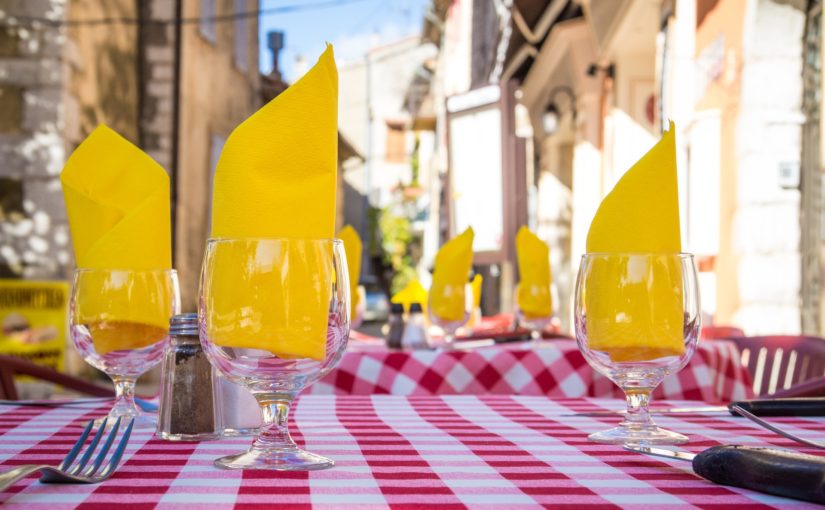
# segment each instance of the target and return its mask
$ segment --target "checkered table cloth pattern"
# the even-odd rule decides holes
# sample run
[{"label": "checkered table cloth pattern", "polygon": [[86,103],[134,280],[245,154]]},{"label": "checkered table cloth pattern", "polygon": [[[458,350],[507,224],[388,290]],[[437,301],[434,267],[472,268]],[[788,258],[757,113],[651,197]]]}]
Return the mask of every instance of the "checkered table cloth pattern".
[{"label": "checkered table cloth pattern", "polygon": [[[580,352],[574,340],[553,340],[543,342],[534,348],[532,343],[504,344],[470,350],[441,351],[437,350],[393,351],[378,343],[361,343],[353,341],[336,370],[309,389],[312,394],[361,395],[380,394],[406,395],[487,394],[548,396],[553,397],[623,397],[621,390],[609,380],[592,370]],[[654,394],[654,399],[677,399],[716,402],[745,399],[752,396],[750,375],[740,362],[740,355],[736,345],[728,340],[701,341],[692,359],[685,369],[665,379]]]},{"label": "checkered table cloth pattern", "polygon": [[[621,408],[621,401],[602,399],[557,399],[522,396],[307,396],[300,398],[292,417],[295,440],[310,450],[337,460],[335,468],[318,472],[224,471],[212,467],[214,458],[244,449],[250,440],[242,438],[202,443],[169,443],[154,438],[150,432],[135,431],[118,472],[99,485],[39,484],[35,476],[22,480],[0,496],[4,508],[34,510],[137,508],[152,509],[390,508],[395,509],[436,508],[644,508],[815,508],[804,503],[710,483],[693,474],[689,462],[650,457],[587,441],[586,434],[615,425],[620,417],[591,418],[570,413]],[[105,412],[105,405],[52,408],[4,406],[0,410],[0,462],[3,468],[29,463],[57,464],[80,433],[83,422]],[[696,452],[720,443],[771,445],[812,452],[740,418],[723,415],[684,415],[658,418],[660,425],[688,434],[692,441],[684,448]],[[825,418],[775,418],[775,422],[806,438],[820,438]]]}]

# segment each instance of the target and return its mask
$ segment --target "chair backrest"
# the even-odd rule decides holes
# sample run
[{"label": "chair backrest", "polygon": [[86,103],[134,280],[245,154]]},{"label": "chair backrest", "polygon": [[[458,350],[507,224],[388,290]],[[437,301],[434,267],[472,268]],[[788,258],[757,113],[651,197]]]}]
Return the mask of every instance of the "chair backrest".
[{"label": "chair backrest", "polygon": [[737,344],[741,354],[741,362],[747,368],[753,379],[754,395],[769,395],[802,382],[825,376],[825,339],[817,337],[803,336],[759,336],[757,337],[731,337],[730,340]]},{"label": "chair backrest", "polygon": [[86,381],[33,363],[18,357],[4,355],[0,355],[0,398],[11,400],[18,400],[18,393],[14,381],[14,375],[26,375],[57,384],[71,390],[81,393],[99,397],[109,397],[114,396],[114,389],[98,386]]},{"label": "chair backrest", "polygon": [[726,339],[744,337],[745,335],[742,329],[732,326],[707,326],[701,328],[700,338],[705,340],[720,339]]}]

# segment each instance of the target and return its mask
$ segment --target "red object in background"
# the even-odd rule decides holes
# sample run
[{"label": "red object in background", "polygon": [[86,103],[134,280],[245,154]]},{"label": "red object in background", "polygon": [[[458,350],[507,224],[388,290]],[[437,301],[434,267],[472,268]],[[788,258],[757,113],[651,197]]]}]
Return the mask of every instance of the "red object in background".
[{"label": "red object in background", "polygon": [[709,326],[701,328],[700,338],[704,340],[739,338],[745,336],[744,332],[742,329],[732,326]]},{"label": "red object in background", "polygon": [[777,335],[778,336],[734,337],[728,339],[736,344],[741,354],[742,365],[746,367],[752,378],[754,395],[765,396],[780,392],[782,396],[812,396],[825,391],[825,386],[821,385],[805,389],[805,393],[797,394],[795,387],[807,382],[821,378],[825,375],[825,339],[819,337],[805,336]]},{"label": "red object in background", "polygon": [[0,355],[0,398],[10,400],[18,400],[18,393],[14,381],[14,375],[25,375],[34,377],[41,380],[54,383],[73,391],[98,397],[114,397],[115,393],[113,389],[100,387],[89,382],[30,362],[24,359],[12,356]]}]

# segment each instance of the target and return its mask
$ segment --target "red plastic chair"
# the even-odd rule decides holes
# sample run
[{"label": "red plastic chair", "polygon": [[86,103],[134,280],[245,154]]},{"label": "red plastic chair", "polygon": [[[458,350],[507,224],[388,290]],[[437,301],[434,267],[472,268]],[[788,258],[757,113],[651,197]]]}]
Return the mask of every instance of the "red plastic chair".
[{"label": "red plastic chair", "polygon": [[745,336],[744,332],[742,329],[732,326],[709,326],[701,328],[700,339],[706,340],[740,338]]},{"label": "red plastic chair", "polygon": [[729,338],[739,347],[742,364],[747,367],[753,381],[754,394],[760,396],[772,395],[781,390],[783,396],[793,396],[791,389],[803,383],[825,376],[825,339],[811,336],[760,336],[752,337]]},{"label": "red plastic chair", "polygon": [[771,395],[772,398],[792,398],[815,397],[825,397],[825,376],[803,382],[786,389],[779,390]]},{"label": "red plastic chair", "polygon": [[49,368],[38,365],[24,359],[12,356],[0,355],[0,398],[10,400],[18,400],[19,396],[14,381],[14,375],[26,375],[57,384],[67,389],[96,397],[113,397],[115,393],[113,389],[101,387],[76,377],[61,373]]}]

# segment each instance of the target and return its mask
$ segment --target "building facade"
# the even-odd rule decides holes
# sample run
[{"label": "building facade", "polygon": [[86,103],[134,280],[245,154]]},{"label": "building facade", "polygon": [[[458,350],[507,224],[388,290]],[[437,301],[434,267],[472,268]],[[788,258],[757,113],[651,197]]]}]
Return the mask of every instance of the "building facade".
[{"label": "building facade", "polygon": [[[581,1],[581,17],[553,23],[522,83],[523,102],[531,112],[539,161],[538,224],[561,220],[572,229],[570,248],[574,262],[583,251],[589,223],[601,199],[629,167],[656,141],[670,118],[676,122],[683,249],[696,255],[706,324],[735,324],[750,334],[791,333],[821,334],[821,217],[820,106],[821,30],[820,2],[767,0],[749,1],[680,0],[666,1],[618,0],[614,2]],[[562,119],[554,131],[542,123],[550,107],[561,107]]]},{"label": "building facade", "polygon": [[0,0],[0,231],[0,277],[66,280],[74,264],[59,176],[68,154],[100,123],[105,123],[147,152],[171,174],[174,224],[174,265],[179,269],[184,308],[194,309],[200,263],[209,228],[211,177],[223,141],[234,127],[259,107],[257,0],[52,0],[48,1]]}]

